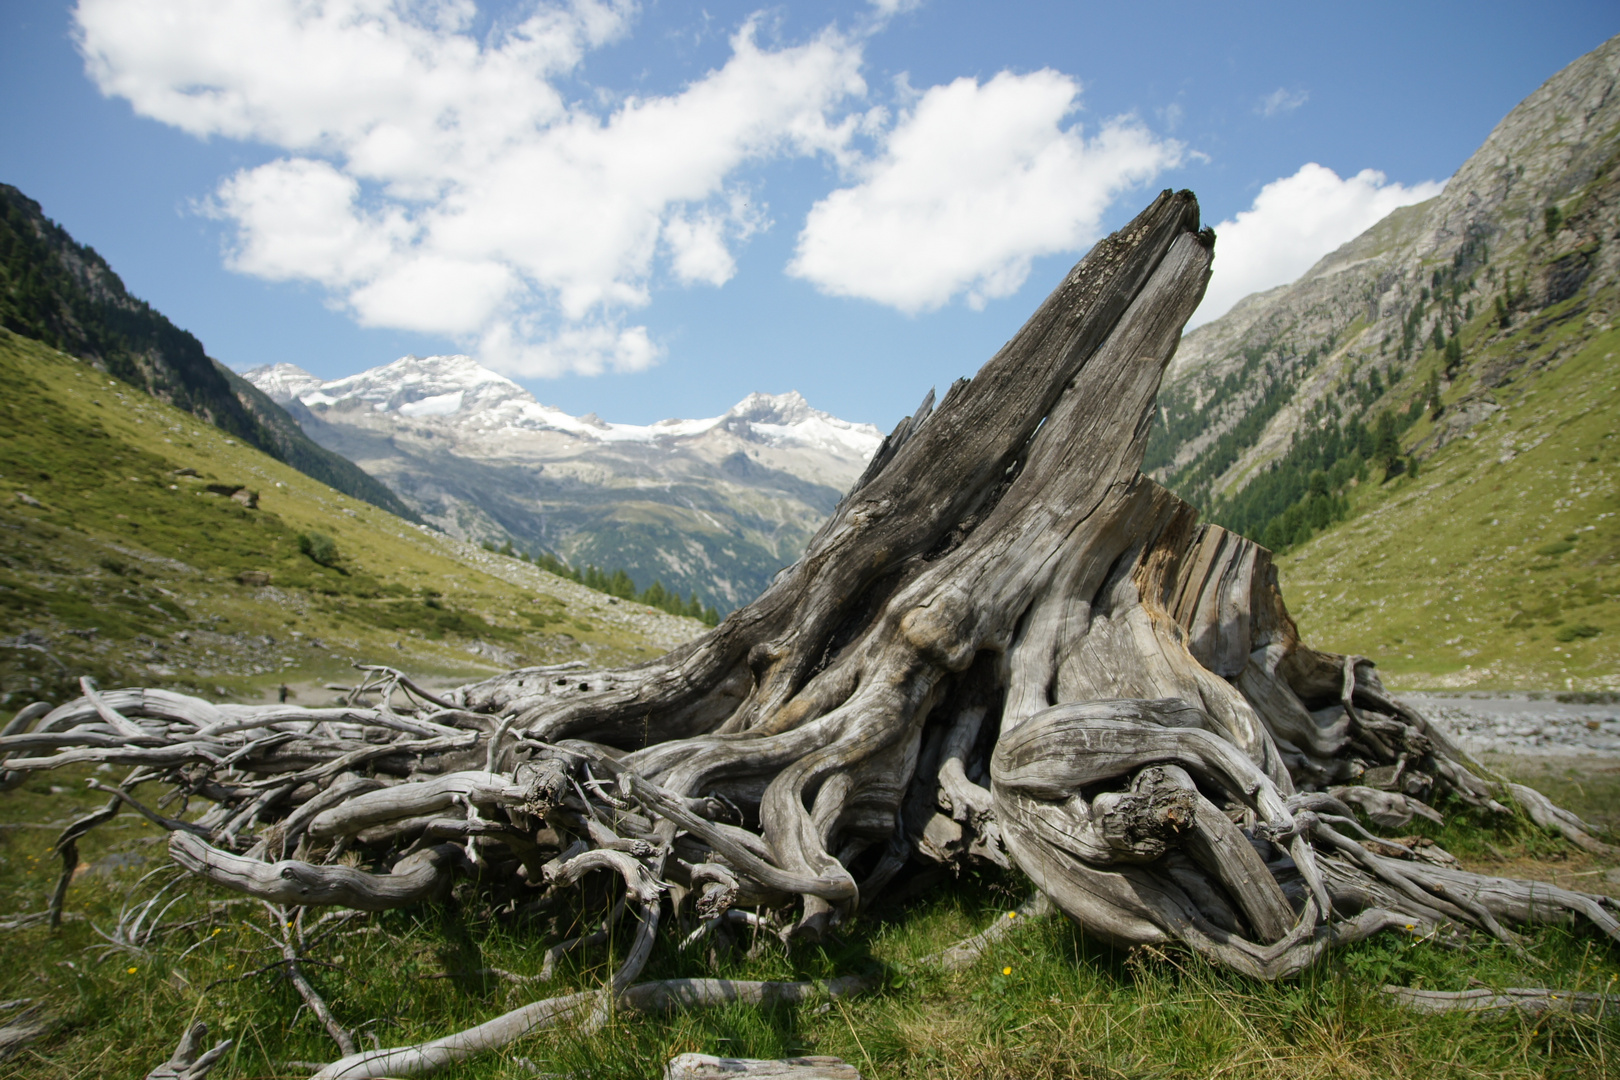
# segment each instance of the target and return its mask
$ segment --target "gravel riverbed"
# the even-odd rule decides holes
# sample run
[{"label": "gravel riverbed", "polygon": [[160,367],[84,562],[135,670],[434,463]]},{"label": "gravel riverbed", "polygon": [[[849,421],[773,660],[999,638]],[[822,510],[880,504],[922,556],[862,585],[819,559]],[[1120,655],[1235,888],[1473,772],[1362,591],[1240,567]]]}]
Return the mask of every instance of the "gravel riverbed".
[{"label": "gravel riverbed", "polygon": [[1409,692],[1398,695],[1456,736],[1463,749],[1475,755],[1487,753],[1533,756],[1597,755],[1620,759],[1620,697],[1605,696],[1596,700],[1567,695],[1561,701],[1552,693],[1458,693]]}]

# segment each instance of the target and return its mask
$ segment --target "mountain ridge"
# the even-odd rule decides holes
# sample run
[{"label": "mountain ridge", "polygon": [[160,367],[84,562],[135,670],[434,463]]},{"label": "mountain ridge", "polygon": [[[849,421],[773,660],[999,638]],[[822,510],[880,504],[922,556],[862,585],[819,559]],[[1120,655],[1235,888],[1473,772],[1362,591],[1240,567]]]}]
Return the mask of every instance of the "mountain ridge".
[{"label": "mountain ridge", "polygon": [[577,417],[539,402],[527,389],[464,356],[407,357],[340,379],[322,380],[291,364],[266,365],[243,375],[283,406],[316,442],[356,462],[394,490],[426,520],[456,537],[558,554],[573,564],[626,569],[639,590],[657,582],[684,595],[691,592],[725,612],[760,592],[779,568],[791,562],[883,441],[876,427],[841,420],[811,407],[798,392],[748,395],[720,416],[639,425],[611,423],[593,413]]},{"label": "mountain ridge", "polygon": [[[1413,346],[1429,339],[1441,320],[1453,336],[1468,301],[1488,305],[1500,282],[1477,279],[1485,264],[1524,261],[1541,228],[1546,207],[1590,184],[1613,156],[1620,127],[1620,36],[1566,66],[1507,114],[1432,200],[1399,209],[1319,261],[1295,282],[1246,297],[1227,314],[1187,334],[1167,375],[1146,468],[1203,506],[1243,486],[1287,446],[1312,403],[1334,395],[1342,405],[1349,396],[1339,382],[1369,381],[1373,370],[1386,387],[1415,356]],[[1590,238],[1572,239],[1559,254],[1580,264],[1533,273],[1525,302],[1542,308],[1572,294],[1598,266],[1582,249]],[[1251,414],[1263,388],[1287,377],[1293,380],[1287,405],[1276,403],[1261,432],[1251,434],[1230,461],[1209,452]],[[1467,284],[1447,305],[1432,301],[1433,274],[1449,261],[1448,283]],[[1198,419],[1199,431],[1178,436],[1175,419]],[[1228,379],[1245,371],[1239,392]]]},{"label": "mountain ridge", "polygon": [[1247,297],[1224,315],[1187,335],[1162,389],[1143,468],[1221,523],[1279,551],[1279,569],[1302,629],[1331,649],[1387,657],[1394,676],[1431,686],[1616,687],[1611,670],[1620,659],[1620,478],[1613,455],[1620,400],[1614,397],[1614,329],[1620,309],[1620,38],[1616,36],[1554,75],[1505,116],[1435,198],[1396,211],[1321,260],[1295,282]]},{"label": "mountain ridge", "polygon": [[178,327],[150,305],[129,294],[121,279],[93,248],[77,243],[67,231],[46,217],[41,206],[12,185],[0,184],[0,326],[90,362],[101,370],[244,441],[316,479],[412,521],[415,515],[390,491],[353,464],[314,444],[277,405],[208,354],[196,337]]}]

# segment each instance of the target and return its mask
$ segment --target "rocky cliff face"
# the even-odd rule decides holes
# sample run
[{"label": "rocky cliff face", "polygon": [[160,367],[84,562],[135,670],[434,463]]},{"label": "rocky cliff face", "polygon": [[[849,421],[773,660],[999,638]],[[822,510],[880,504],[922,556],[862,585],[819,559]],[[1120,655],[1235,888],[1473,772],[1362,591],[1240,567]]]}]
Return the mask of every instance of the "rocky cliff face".
[{"label": "rocky cliff face", "polygon": [[879,431],[816,411],[797,394],[751,395],[720,417],[631,425],[609,423],[592,414],[578,418],[540,403],[527,390],[463,356],[411,357],[343,379],[324,382],[289,364],[247,372],[255,386],[290,410],[316,442],[346,456],[389,485],[424,518],[453,535],[474,540],[510,541],[521,550],[552,550],[574,563],[625,568],[642,589],[655,580],[727,611],[752,598],[779,568],[791,562],[882,442]]},{"label": "rocky cliff face", "polygon": [[[1146,468],[1217,517],[1268,470],[1283,469],[1305,435],[1354,420],[1372,427],[1378,414],[1443,404],[1441,419],[1414,449],[1419,458],[1463,435],[1496,407],[1496,390],[1519,376],[1522,358],[1491,356],[1490,345],[1534,314],[1572,303],[1560,316],[1596,330],[1614,320],[1620,248],[1616,231],[1617,152],[1620,148],[1620,37],[1571,63],[1512,111],[1433,200],[1397,211],[1358,238],[1324,258],[1295,283],[1248,297],[1224,316],[1187,335],[1166,381]],[[1438,373],[1438,396],[1428,378],[1430,369]]]}]

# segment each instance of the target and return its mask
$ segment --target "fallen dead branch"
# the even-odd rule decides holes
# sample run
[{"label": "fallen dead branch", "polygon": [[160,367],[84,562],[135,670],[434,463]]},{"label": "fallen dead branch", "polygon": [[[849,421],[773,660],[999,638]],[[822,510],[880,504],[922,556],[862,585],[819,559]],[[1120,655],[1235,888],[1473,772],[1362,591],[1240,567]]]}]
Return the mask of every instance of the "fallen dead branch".
[{"label": "fallen dead branch", "polygon": [[1383,992],[1405,1008],[1427,1013],[1460,1012],[1495,1014],[1518,1012],[1539,1016],[1545,1013],[1598,1014],[1613,1014],[1620,1005],[1620,996],[1583,992],[1568,992],[1539,988],[1510,988],[1498,991],[1482,989],[1448,992],[1385,985]]}]

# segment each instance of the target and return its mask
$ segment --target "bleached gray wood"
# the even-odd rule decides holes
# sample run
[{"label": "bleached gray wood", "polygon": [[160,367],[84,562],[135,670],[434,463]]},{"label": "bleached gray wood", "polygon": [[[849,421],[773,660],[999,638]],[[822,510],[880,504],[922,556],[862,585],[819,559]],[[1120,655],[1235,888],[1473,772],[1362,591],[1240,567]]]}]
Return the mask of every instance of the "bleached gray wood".
[{"label": "bleached gray wood", "polygon": [[234,1042],[230,1039],[222,1040],[206,1051],[202,1050],[208,1031],[207,1023],[199,1021],[188,1028],[182,1037],[170,1059],[152,1070],[146,1075],[146,1080],[203,1080]]},{"label": "bleached gray wood", "polygon": [[46,1014],[40,1005],[24,1001],[20,1007],[20,1011],[6,1018],[5,1022],[0,1024],[0,1062],[8,1060],[22,1052],[28,1045],[49,1034],[56,1025],[56,1021]]},{"label": "bleached gray wood", "polygon": [[664,1080],[747,1080],[754,1077],[763,1080],[862,1080],[856,1068],[835,1057],[817,1056],[770,1060],[729,1058],[697,1053],[685,1053],[674,1058],[667,1064],[663,1074]]},{"label": "bleached gray wood", "polygon": [[1535,1016],[1551,1013],[1594,1014],[1613,1015],[1620,1007],[1620,995],[1562,991],[1540,988],[1509,988],[1497,991],[1482,988],[1464,991],[1437,991],[1387,985],[1381,991],[1403,1007],[1424,1013],[1462,1012],[1497,1014],[1520,1012]]},{"label": "bleached gray wood", "polygon": [[433,897],[448,886],[458,850],[452,845],[441,845],[405,857],[387,875],[373,874],[342,865],[320,866],[295,860],[268,863],[223,851],[190,833],[177,831],[170,834],[169,852],[172,859],[187,870],[227,888],[273,903],[289,905],[339,905],[370,912],[412,905]]}]

